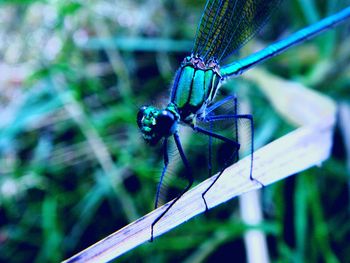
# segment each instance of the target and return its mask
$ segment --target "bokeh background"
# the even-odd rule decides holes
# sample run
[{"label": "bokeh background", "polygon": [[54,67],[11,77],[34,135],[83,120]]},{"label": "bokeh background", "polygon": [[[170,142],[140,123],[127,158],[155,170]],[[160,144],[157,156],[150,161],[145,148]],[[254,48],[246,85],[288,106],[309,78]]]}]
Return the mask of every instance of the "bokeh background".
[{"label": "bokeh background", "polygon": [[[142,141],[135,120],[138,107],[150,103],[160,104],[166,101],[174,73],[184,57],[189,54],[196,29],[205,1],[175,0],[98,0],[94,1],[22,0],[2,0],[0,6],[0,262],[58,262],[76,253],[152,210],[159,171],[163,162],[159,148],[151,148]],[[337,125],[331,159],[319,166],[262,189],[261,200],[265,220],[257,226],[246,225],[239,216],[238,200],[233,200],[197,217],[150,243],[145,244],[121,256],[119,262],[209,262],[233,258],[238,262],[246,262],[243,235],[247,229],[259,229],[266,234],[270,258],[274,262],[346,262],[350,259],[349,188],[349,133],[350,119],[345,118]],[[282,78],[295,81],[331,97],[349,114],[350,98],[350,26],[348,22],[257,67]],[[266,26],[237,56],[241,57],[343,8],[350,5],[350,1],[314,0],[306,1],[290,0],[283,3]],[[253,82],[241,77],[225,84],[221,91],[228,93],[236,92],[240,99],[248,103],[255,118],[257,146],[262,146],[294,129],[283,117],[279,116]],[[196,157],[196,147],[191,147],[191,159]]]}]

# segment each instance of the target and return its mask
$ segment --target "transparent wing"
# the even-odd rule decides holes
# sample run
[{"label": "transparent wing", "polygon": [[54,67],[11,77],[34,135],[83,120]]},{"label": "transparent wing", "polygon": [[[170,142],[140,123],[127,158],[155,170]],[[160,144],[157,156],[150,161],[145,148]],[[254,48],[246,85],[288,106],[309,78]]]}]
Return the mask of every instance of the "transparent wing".
[{"label": "transparent wing", "polygon": [[155,208],[159,207],[163,205],[169,201],[177,197],[186,187],[188,183],[188,179],[186,176],[186,170],[184,166],[177,148],[175,144],[173,139],[170,137],[167,142],[167,152],[169,163],[164,171],[164,166],[162,169],[158,169],[158,175],[161,175],[163,172],[163,177],[160,176],[159,181],[157,188],[157,193],[155,203]]},{"label": "transparent wing", "polygon": [[192,53],[199,56],[206,61],[212,58],[219,60],[224,59],[239,49],[257,33],[270,17],[272,12],[279,4],[282,0],[208,0],[205,7],[200,23],[198,27],[195,42]]}]

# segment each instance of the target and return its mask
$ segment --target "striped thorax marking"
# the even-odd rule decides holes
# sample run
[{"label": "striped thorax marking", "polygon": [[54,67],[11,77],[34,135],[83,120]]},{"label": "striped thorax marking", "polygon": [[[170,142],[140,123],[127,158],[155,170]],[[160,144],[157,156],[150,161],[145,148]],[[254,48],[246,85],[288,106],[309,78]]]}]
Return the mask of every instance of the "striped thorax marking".
[{"label": "striped thorax marking", "polygon": [[182,121],[186,123],[191,123],[194,116],[202,111],[208,103],[209,104],[214,99],[221,80],[220,69],[217,62],[214,59],[210,60],[206,63],[200,58],[192,55],[185,58],[180,68],[177,73],[172,90],[171,102],[177,106]]}]

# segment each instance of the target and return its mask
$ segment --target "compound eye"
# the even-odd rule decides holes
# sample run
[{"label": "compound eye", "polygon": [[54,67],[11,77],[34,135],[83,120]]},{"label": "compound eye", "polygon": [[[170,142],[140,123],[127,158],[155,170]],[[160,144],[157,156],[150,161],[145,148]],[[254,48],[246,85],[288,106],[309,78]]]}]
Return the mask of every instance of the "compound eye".
[{"label": "compound eye", "polygon": [[158,133],[164,135],[168,135],[172,134],[172,128],[175,122],[174,115],[170,112],[165,110],[161,112],[157,118],[157,129]]},{"label": "compound eye", "polygon": [[142,106],[139,110],[137,116],[137,123],[140,129],[142,127],[142,123],[141,122],[144,115],[144,113],[148,106]]},{"label": "compound eye", "polygon": [[158,117],[158,122],[163,124],[167,123],[171,123],[171,125],[174,121],[174,115],[168,111],[164,110],[165,111],[162,111],[160,115]]}]

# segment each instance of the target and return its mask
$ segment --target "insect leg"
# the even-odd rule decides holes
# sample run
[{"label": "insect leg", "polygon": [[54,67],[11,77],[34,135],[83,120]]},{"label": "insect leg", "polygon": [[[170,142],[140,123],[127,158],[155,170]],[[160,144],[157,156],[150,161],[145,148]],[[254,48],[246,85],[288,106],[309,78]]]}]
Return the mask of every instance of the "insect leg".
[{"label": "insect leg", "polygon": [[[235,149],[235,151],[238,151],[240,147],[240,144],[230,139],[223,136],[207,130],[203,129],[199,127],[195,126],[193,129],[198,132],[202,133],[211,137],[213,137],[223,141],[232,145]],[[209,190],[216,182],[219,178],[225,169],[228,167],[229,163],[228,161],[227,161],[224,166],[224,167],[219,173],[219,174],[214,180],[211,184],[202,194],[202,198],[204,202],[206,208],[206,212],[208,210],[208,206],[204,196]]]},{"label": "insect leg", "polygon": [[[208,176],[209,178],[212,174],[212,137],[210,136],[208,136]],[[212,127],[212,122],[210,122],[210,132],[212,132],[213,126]]]},{"label": "insect leg", "polygon": [[[233,101],[233,114],[234,116],[238,115],[238,107],[237,96],[235,95],[230,95],[208,107],[205,111],[205,117],[200,118],[201,120],[206,122],[210,122],[210,131],[212,131],[212,123],[208,119],[209,116],[215,116],[214,110],[218,108],[223,105],[229,101]],[[238,143],[238,118],[233,118],[234,120],[234,138],[237,143]],[[234,161],[235,162],[239,160],[239,151],[235,151],[235,156],[236,154]],[[209,147],[211,147],[211,137],[209,137]],[[209,154],[209,162],[211,162],[211,154]],[[212,173],[208,174],[211,175],[211,174]]]},{"label": "insect leg", "polygon": [[155,204],[155,210],[158,206],[158,205],[160,194],[161,189],[164,177],[165,174],[168,166],[169,161],[168,150],[167,143],[168,145],[168,138],[165,138],[163,144],[163,156],[164,164],[162,172],[159,183],[158,183],[156,195]]},{"label": "insect leg", "polygon": [[153,236],[154,228],[156,224],[169,210],[181,197],[181,196],[189,190],[193,183],[193,177],[191,168],[187,159],[185,155],[181,144],[180,139],[177,133],[176,132],[173,136],[178,150],[180,154],[180,156],[184,164],[185,168],[185,175],[188,181],[188,183],[184,190],[174,199],[173,199],[166,209],[155,219],[151,226],[151,235],[150,242],[152,242],[154,238]]},{"label": "insect leg", "polygon": [[232,100],[234,101],[235,105],[237,105],[237,99],[236,95],[231,95],[224,98],[225,99],[220,100],[217,102],[213,104],[205,109],[206,114],[210,113],[214,110],[226,103],[227,101]]},{"label": "insect leg", "polygon": [[250,175],[250,180],[254,181],[258,183],[263,187],[264,186],[261,182],[254,178],[252,172],[253,167],[253,163],[254,155],[253,157],[254,151],[254,125],[253,118],[251,114],[238,114],[236,115],[224,115],[210,116],[205,120],[210,121],[215,121],[220,120],[233,119],[237,120],[241,119],[245,119],[249,120],[251,129],[251,150],[250,148],[251,156]]}]

